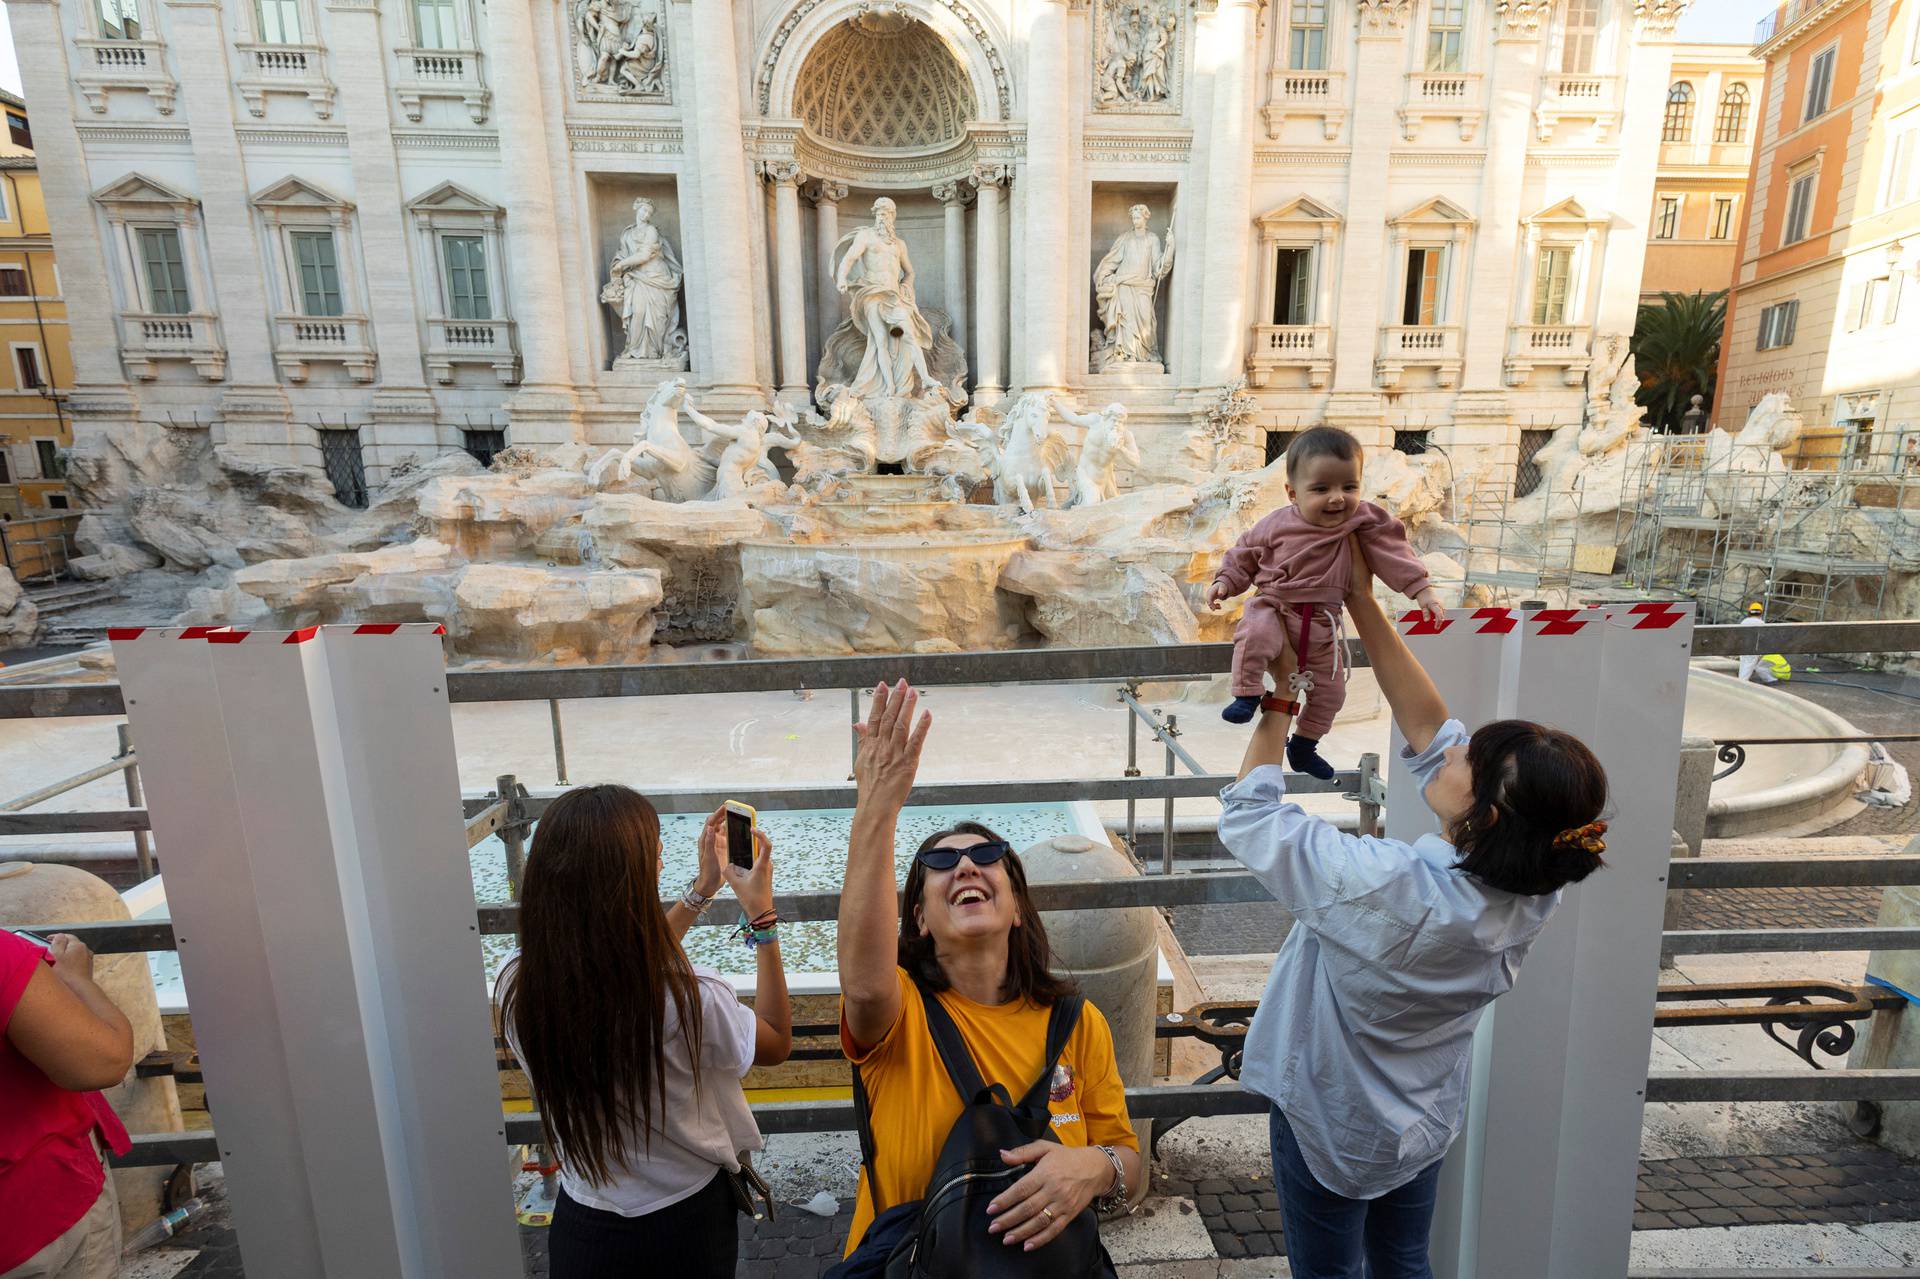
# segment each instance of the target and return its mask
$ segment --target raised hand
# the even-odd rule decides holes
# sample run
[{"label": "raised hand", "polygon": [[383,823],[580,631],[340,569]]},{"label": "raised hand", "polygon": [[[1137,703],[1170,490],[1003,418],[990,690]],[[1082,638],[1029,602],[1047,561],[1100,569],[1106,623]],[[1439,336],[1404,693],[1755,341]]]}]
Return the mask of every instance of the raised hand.
[{"label": "raised hand", "polygon": [[868,720],[855,726],[859,741],[854,767],[859,805],[903,808],[916,777],[922,748],[931,722],[930,712],[921,712],[916,723],[914,713],[918,704],[918,693],[902,679],[895,685],[880,684],[875,688]]},{"label": "raised hand", "polygon": [[1224,582],[1216,580],[1209,587],[1206,594],[1205,601],[1209,609],[1217,611],[1222,602],[1230,598],[1232,593]]},{"label": "raised hand", "polygon": [[715,810],[704,823],[697,841],[697,867],[692,889],[701,896],[711,898],[718,892],[724,880],[723,869],[726,858],[724,847],[725,807]]}]

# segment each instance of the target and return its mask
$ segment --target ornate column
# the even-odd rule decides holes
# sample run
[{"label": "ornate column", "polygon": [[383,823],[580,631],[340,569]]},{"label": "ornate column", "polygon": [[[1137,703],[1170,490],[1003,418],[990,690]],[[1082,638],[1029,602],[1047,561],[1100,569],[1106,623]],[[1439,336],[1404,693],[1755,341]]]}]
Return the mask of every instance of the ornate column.
[{"label": "ornate column", "polygon": [[[834,285],[835,249],[839,239],[838,202],[846,198],[849,188],[843,183],[822,179],[810,184],[807,194],[815,206],[817,257],[815,268],[818,318],[817,328],[819,355],[823,356],[826,342],[840,323],[840,297]],[[802,380],[810,383],[811,377]]]},{"label": "ornate column", "polygon": [[692,86],[688,101],[700,104],[689,120],[695,125],[699,191],[698,227],[704,279],[698,284],[706,299],[706,368],[696,370],[714,391],[752,401],[762,395],[755,369],[751,243],[747,222],[748,192],[741,126],[739,66],[735,44],[732,0],[690,0],[692,39]]},{"label": "ornate column", "polygon": [[798,165],[790,161],[768,161],[761,164],[761,175],[773,186],[775,199],[775,253],[779,398],[801,404],[808,400],[810,381],[806,366],[806,335],[804,283],[798,186],[802,175]]},{"label": "ornate column", "polygon": [[944,210],[944,287],[945,307],[950,318],[953,339],[964,351],[968,346],[965,272],[965,207],[973,196],[965,179],[956,179],[933,187],[931,194],[942,203]]},{"label": "ornate column", "polygon": [[1064,0],[1036,0],[1028,36],[1028,72],[1027,149],[1024,182],[1024,275],[1022,292],[1025,322],[1023,383],[1030,389],[1064,389],[1067,315],[1075,286],[1071,258],[1068,186],[1071,171],[1070,86],[1079,80],[1070,72]]},{"label": "ornate column", "polygon": [[1242,375],[1249,330],[1246,302],[1253,159],[1250,131],[1255,114],[1249,101],[1252,78],[1249,65],[1257,47],[1254,24],[1259,0],[1221,0],[1205,30],[1213,53],[1213,85],[1208,158],[1199,385],[1222,386]]},{"label": "ornate column", "polygon": [[1004,265],[1003,208],[1005,190],[1012,178],[1009,167],[998,165],[977,165],[970,180],[977,190],[975,222],[976,258],[974,283],[976,291],[975,320],[976,338],[973,362],[975,401],[992,405],[1004,392],[1004,368],[1002,360],[1007,302],[1003,291]]},{"label": "ornate column", "polygon": [[503,202],[508,210],[504,225],[514,315],[522,362],[522,389],[512,408],[514,443],[566,443],[578,436],[568,345],[568,324],[548,147],[530,0],[496,0],[490,7],[489,76],[495,96],[493,118],[499,132]]}]

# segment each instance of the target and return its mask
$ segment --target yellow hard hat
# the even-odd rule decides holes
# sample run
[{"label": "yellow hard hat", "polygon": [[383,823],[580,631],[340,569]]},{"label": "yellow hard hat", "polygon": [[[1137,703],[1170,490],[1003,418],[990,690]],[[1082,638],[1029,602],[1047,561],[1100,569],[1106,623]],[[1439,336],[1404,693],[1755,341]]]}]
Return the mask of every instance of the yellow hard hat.
[{"label": "yellow hard hat", "polygon": [[1764,611],[1763,605],[1758,602],[1753,602],[1748,605],[1747,610],[1749,614],[1758,614]]}]

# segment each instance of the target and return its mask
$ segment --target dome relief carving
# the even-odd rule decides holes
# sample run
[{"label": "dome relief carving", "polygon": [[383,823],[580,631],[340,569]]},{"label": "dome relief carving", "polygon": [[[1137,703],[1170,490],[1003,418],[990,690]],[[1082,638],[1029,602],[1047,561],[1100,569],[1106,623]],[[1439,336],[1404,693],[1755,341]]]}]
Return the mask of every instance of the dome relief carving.
[{"label": "dome relief carving", "polygon": [[950,147],[966,137],[968,124],[978,116],[972,84],[943,39],[927,26],[898,12],[875,9],[831,29],[809,50],[796,83],[794,105],[807,130],[822,142],[866,149],[924,151]]}]

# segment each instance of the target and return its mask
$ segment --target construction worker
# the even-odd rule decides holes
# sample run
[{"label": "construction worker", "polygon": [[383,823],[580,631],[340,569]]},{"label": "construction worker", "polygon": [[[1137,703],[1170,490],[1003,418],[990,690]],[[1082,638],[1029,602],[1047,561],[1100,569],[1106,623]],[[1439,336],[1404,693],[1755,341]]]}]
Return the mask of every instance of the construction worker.
[{"label": "construction worker", "polygon": [[[1791,672],[1783,656],[1775,654],[1766,655],[1748,654],[1740,657],[1739,678],[1743,681],[1752,679],[1763,684],[1773,684],[1786,677],[1781,671]],[[1764,605],[1758,601],[1749,603],[1746,617],[1742,619],[1741,626],[1755,626],[1765,624]]]}]

